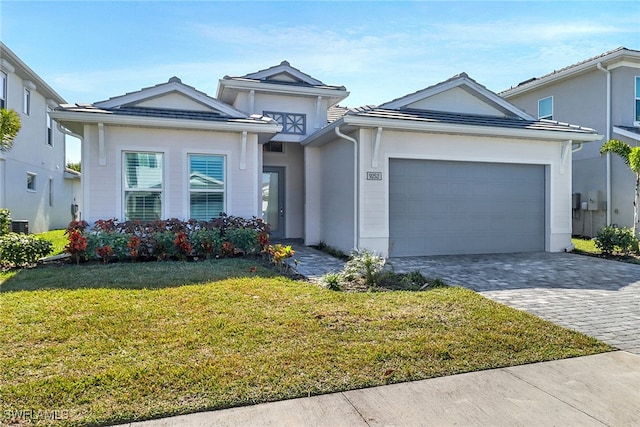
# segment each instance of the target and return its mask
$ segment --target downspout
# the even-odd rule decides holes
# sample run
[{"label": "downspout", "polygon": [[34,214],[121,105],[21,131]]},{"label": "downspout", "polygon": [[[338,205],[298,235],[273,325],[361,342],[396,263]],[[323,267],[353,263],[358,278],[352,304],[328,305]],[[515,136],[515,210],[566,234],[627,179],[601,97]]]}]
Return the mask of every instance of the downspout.
[{"label": "downspout", "polygon": [[353,246],[354,250],[358,250],[358,238],[359,230],[358,217],[359,219],[358,212],[359,189],[358,180],[358,141],[354,138],[348,136],[344,134],[340,131],[339,127],[335,127],[334,129],[337,136],[353,143],[354,149],[354,177],[354,205],[353,207],[354,215],[353,219],[354,223],[354,227]]},{"label": "downspout", "polygon": [[[597,69],[607,74],[607,84],[606,88],[607,92],[606,99],[606,141],[604,142],[611,140],[611,73],[608,69],[604,68],[599,61],[597,64]],[[612,189],[611,170],[611,153],[607,152],[606,155],[606,190],[607,194],[606,201],[606,224],[611,226],[611,193]]]}]

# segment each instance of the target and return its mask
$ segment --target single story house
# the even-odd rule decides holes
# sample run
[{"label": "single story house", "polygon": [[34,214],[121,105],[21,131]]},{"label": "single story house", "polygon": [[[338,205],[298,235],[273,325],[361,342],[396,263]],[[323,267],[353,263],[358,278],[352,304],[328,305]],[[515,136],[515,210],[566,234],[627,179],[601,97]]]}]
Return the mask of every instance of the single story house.
[{"label": "single story house", "polygon": [[172,77],[168,82],[93,104],[64,105],[51,114],[59,123],[82,139],[84,217],[89,223],[98,219],[210,218],[225,212],[230,215],[263,217],[271,226],[273,238],[302,238],[306,244],[324,243],[346,251],[363,247],[387,256],[538,251],[561,251],[571,245],[571,154],[574,146],[602,138],[594,130],[568,124],[534,119],[463,73],[441,83],[375,107],[351,109],[336,107],[349,94],[344,87],[327,85],[284,62],[278,65],[239,77],[222,78],[215,99]]}]

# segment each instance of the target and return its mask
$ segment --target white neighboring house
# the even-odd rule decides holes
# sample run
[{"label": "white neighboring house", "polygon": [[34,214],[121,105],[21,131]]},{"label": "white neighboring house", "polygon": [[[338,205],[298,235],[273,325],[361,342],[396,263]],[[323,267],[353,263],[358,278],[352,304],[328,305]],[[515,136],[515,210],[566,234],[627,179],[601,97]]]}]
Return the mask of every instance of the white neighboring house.
[{"label": "white neighboring house", "polygon": [[571,245],[571,146],[603,138],[592,129],[536,120],[464,74],[376,107],[347,110],[335,106],[349,94],[344,87],[327,85],[284,62],[278,65],[239,77],[221,78],[215,99],[174,78],[164,83],[93,104],[63,104],[51,116],[82,139],[83,190],[85,219],[90,222],[100,219],[210,219],[223,211],[230,215],[262,217],[273,226],[273,237],[301,238],[309,245],[322,241],[345,251],[363,247],[387,256],[538,251],[561,251]]},{"label": "white neighboring house", "polygon": [[37,233],[55,229],[66,228],[69,222],[74,219],[72,212],[72,205],[81,205],[81,194],[80,173],[66,169],[65,146],[65,136],[57,127],[50,114],[64,99],[58,94],[13,52],[0,41],[0,108],[12,109],[20,114],[21,128],[15,139],[11,150],[0,153],[0,207],[10,209],[15,230],[27,221],[28,231]]}]

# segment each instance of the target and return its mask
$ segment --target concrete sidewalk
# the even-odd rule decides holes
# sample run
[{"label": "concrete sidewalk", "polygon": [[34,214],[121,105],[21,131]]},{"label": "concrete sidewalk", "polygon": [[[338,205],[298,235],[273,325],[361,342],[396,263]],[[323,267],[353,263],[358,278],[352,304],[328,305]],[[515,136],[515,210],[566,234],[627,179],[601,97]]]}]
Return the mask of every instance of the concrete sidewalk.
[{"label": "concrete sidewalk", "polygon": [[603,354],[450,376],[352,391],[200,413],[129,424],[138,427],[199,426],[455,426],[640,426],[640,356],[619,351]]}]

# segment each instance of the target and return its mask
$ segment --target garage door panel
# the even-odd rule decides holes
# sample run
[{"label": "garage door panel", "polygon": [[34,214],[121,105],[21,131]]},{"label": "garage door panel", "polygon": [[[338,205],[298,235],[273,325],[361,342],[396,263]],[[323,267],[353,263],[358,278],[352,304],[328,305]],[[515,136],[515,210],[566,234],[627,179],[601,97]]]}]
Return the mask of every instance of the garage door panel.
[{"label": "garage door panel", "polygon": [[389,201],[390,255],[395,256],[540,251],[544,250],[545,222],[545,174],[543,165],[504,164],[492,163],[440,161],[405,159],[390,159]]}]

